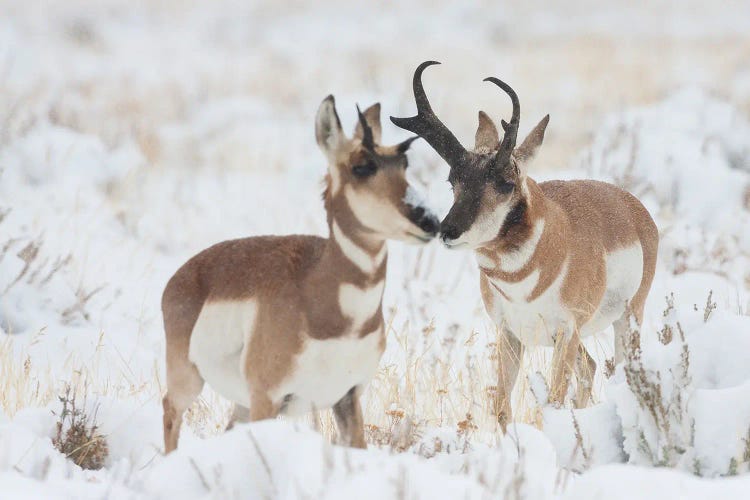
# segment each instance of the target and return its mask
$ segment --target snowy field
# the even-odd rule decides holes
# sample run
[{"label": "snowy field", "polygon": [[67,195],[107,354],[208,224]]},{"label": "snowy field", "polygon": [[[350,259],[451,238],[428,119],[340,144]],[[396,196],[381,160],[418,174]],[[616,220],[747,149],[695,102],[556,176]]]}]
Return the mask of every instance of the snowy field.
[{"label": "snowy field", "polygon": [[[750,3],[729,0],[707,10],[703,1],[650,2],[646,11],[633,2],[493,3],[389,2],[380,6],[347,2],[207,2],[198,6],[172,0],[150,2],[98,1],[0,1],[0,498],[706,498],[745,498],[750,487],[750,103]],[[217,241],[248,235],[327,232],[320,194],[325,162],[314,141],[313,117],[322,98],[333,92],[346,130],[353,128],[356,104],[383,103],[384,116],[412,114],[411,74],[418,63],[429,58],[444,62],[424,76],[436,112],[466,145],[472,143],[479,108],[496,118],[510,115],[507,98],[480,79],[493,74],[509,82],[521,95],[521,135],[549,111],[551,120],[543,151],[529,174],[537,179],[592,177],[617,183],[637,195],[653,214],[662,235],[656,278],[647,303],[640,344],[608,378],[603,372],[613,350],[610,330],[585,342],[599,363],[592,406],[578,410],[546,406],[536,373],[547,374],[552,352],[540,348],[527,353],[514,397],[515,421],[504,437],[489,414],[495,329],[483,313],[472,254],[447,250],[435,242],[421,248],[391,243],[384,310],[388,327],[387,347],[378,374],[363,397],[369,450],[338,448],[331,413],[238,426],[223,434],[231,407],[208,389],[188,412],[179,451],[163,457],[161,398],[164,388],[164,344],[159,302],[166,280],[191,255]],[[67,385],[106,443],[100,470],[84,470],[54,448]],[[442,216],[451,205],[446,166],[421,140],[410,154],[410,174]],[[387,121],[383,125],[386,144],[407,136]]]}]

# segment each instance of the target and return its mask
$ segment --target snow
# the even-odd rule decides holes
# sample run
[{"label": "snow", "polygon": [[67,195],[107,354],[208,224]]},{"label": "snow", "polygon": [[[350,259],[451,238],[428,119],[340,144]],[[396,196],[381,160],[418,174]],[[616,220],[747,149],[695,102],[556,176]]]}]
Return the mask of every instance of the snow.
[{"label": "snow", "polygon": [[[596,10],[585,0],[550,5],[528,2],[508,8],[409,1],[381,8],[339,1],[316,5],[224,2],[190,8],[166,2],[140,5],[109,0],[101,2],[3,2],[0,24],[0,489],[4,498],[169,498],[174,497],[457,498],[743,498],[749,486],[750,374],[750,138],[748,66],[735,56],[745,35],[746,1],[704,12],[696,1],[677,9],[669,2],[651,6],[658,13],[645,16],[637,5],[620,1]],[[532,348],[524,360],[514,398],[515,420],[503,436],[490,416],[495,329],[482,310],[473,255],[432,244],[420,248],[391,243],[384,309],[389,326],[387,351],[364,398],[365,422],[388,438],[364,451],[333,446],[331,416],[240,425],[224,434],[229,405],[208,389],[187,415],[178,451],[162,456],[163,335],[158,301],[166,280],[185,259],[216,241],[259,233],[326,233],[320,193],[323,161],[313,138],[313,116],[320,99],[333,92],[346,131],[355,125],[354,105],[382,101],[386,143],[406,138],[386,118],[413,113],[409,75],[420,60],[436,57],[445,63],[424,79],[435,109],[462,141],[470,145],[478,108],[500,115],[508,103],[477,83],[488,73],[503,75],[521,91],[526,127],[548,111],[553,116],[542,153],[531,173],[537,179],[590,177],[619,183],[639,196],[653,214],[661,233],[659,263],[641,332],[643,380],[659,382],[664,419],[642,405],[621,364],[609,380],[601,374],[613,351],[611,330],[586,341],[599,366],[592,405],[586,409],[554,408],[546,403],[550,350]],[[64,383],[76,387],[110,447],[106,466],[98,471],[81,470],[51,445]],[[444,165],[421,140],[410,151],[409,177],[427,193],[427,204],[443,215],[452,203]],[[666,323],[673,330],[667,346],[657,336]],[[704,313],[709,292],[716,308]],[[658,71],[644,62],[657,57]],[[608,61],[625,68],[615,74]]]}]

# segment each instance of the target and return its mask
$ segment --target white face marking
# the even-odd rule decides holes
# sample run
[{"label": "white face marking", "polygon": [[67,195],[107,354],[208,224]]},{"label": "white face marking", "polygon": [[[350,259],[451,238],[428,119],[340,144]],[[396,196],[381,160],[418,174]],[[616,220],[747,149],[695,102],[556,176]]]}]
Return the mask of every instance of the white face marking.
[{"label": "white face marking", "polygon": [[246,351],[257,314],[257,303],[253,298],[241,301],[209,302],[204,304],[192,332],[189,349],[189,358],[196,366],[204,379],[213,389],[224,397],[245,406],[249,405],[249,390],[246,379],[243,373]]},{"label": "white face marking", "polygon": [[542,236],[545,225],[544,219],[539,219],[534,225],[531,236],[515,252],[502,254],[500,258],[500,269],[505,272],[510,273],[519,271],[525,267],[529,262]]},{"label": "white face marking", "polygon": [[361,338],[341,338],[321,340],[307,339],[299,355],[295,358],[292,373],[271,393],[272,399],[279,401],[287,394],[295,395],[284,412],[289,415],[298,415],[316,409],[325,409],[334,405],[354,386],[367,384],[376,372],[382,352],[381,347],[382,331],[378,331]]},{"label": "white face marking", "polygon": [[457,239],[450,241],[450,246],[467,246],[470,248],[475,248],[496,238],[501,229],[502,225],[511,209],[510,203],[504,203],[496,206],[493,210],[483,212],[478,215],[468,230],[463,233]]},{"label": "white face marking", "polygon": [[332,236],[341,249],[345,256],[360,269],[364,272],[369,274],[377,270],[383,262],[387,252],[387,248],[384,244],[381,249],[374,255],[362,248],[349,238],[341,229],[335,219],[332,225]]},{"label": "white face marking", "polygon": [[406,217],[389,201],[369,191],[357,192],[352,186],[348,185],[344,187],[344,194],[350,208],[359,222],[384,238],[400,240],[411,240],[416,238],[410,234],[422,235],[423,231],[415,225]]},{"label": "white face marking", "polygon": [[376,312],[382,301],[384,286],[384,280],[371,287],[363,288],[358,287],[350,283],[344,283],[340,285],[339,292],[339,302],[343,315],[349,318],[353,321],[353,331],[358,332],[363,323],[369,320]]},{"label": "white face marking", "polygon": [[[476,248],[486,243],[495,239],[498,235],[507,216],[513,207],[511,200],[509,200],[504,203],[496,205],[492,210],[486,211],[479,213],[468,230],[461,234],[457,239],[445,242],[448,247],[459,247]],[[524,193],[528,192],[525,178],[519,187]]]},{"label": "white face marking", "polygon": [[631,299],[640,286],[643,272],[643,254],[640,242],[637,242],[633,245],[619,249],[605,255],[606,269],[606,290],[597,310],[590,320],[581,329],[581,336],[589,335],[606,329],[614,321],[620,317],[625,310],[625,303]]}]

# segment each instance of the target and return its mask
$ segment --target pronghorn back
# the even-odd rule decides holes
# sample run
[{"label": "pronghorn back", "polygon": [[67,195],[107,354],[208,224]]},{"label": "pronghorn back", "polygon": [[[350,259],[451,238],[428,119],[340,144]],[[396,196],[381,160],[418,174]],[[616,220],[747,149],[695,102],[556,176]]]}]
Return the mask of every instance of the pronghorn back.
[{"label": "pronghorn back", "polygon": [[255,295],[263,290],[279,286],[283,283],[302,278],[312,262],[319,258],[326,240],[320,237],[304,235],[290,235],[288,236],[258,236],[220,242],[198,253],[181,266],[169,281],[163,295],[162,306],[168,309],[175,300],[179,305],[186,294],[201,296],[204,301],[237,300]]},{"label": "pronghorn back", "polygon": [[[250,373],[268,380],[283,379],[291,367],[290,361],[300,348],[301,284],[312,265],[320,256],[326,240],[316,236],[260,236],[221,242],[199,253],[186,262],[168,282],[161,300],[167,344],[167,367],[184,366],[175,358],[187,355],[190,361],[204,371],[203,375],[219,393],[228,398],[248,405],[250,393],[239,369],[241,364],[253,364],[255,369]],[[232,374],[205,371],[210,362],[222,357],[237,370]],[[248,340],[262,345],[271,342],[275,347],[272,353],[262,348],[249,351],[250,357],[246,361],[240,358]],[[289,311],[274,311],[274,305],[280,301],[289,305]],[[262,335],[248,339],[252,331],[257,331]],[[266,322],[275,324],[274,328],[262,327]],[[273,353],[274,363],[267,362]]]},{"label": "pronghorn back", "polygon": [[[646,298],[654,277],[659,237],[657,228],[648,211],[638,199],[628,192],[612,184],[593,180],[582,180],[560,181],[556,180],[539,183],[539,187],[546,198],[558,204],[568,217],[572,234],[569,269],[570,283],[568,294],[572,295],[583,284],[570,274],[594,267],[606,256],[634,249],[642,261],[641,273],[633,273],[636,269],[631,268],[629,274],[635,274],[639,285],[632,296],[625,297],[640,323]],[[592,294],[605,291],[608,278],[605,265],[604,281],[585,280]],[[568,302],[575,302],[574,297],[567,297]],[[594,305],[600,305],[592,295]]]}]

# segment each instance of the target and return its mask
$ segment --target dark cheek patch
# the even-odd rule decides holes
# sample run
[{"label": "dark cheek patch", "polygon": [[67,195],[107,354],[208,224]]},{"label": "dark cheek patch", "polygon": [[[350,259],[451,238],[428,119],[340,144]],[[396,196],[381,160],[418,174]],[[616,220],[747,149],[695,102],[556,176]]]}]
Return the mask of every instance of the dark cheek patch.
[{"label": "dark cheek patch", "polygon": [[521,200],[516,203],[507,215],[500,230],[500,236],[504,238],[514,231],[517,236],[518,233],[517,229],[522,228],[526,220],[527,210],[527,206],[525,201]]}]

